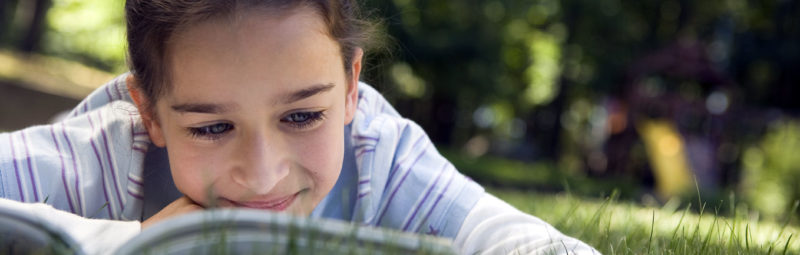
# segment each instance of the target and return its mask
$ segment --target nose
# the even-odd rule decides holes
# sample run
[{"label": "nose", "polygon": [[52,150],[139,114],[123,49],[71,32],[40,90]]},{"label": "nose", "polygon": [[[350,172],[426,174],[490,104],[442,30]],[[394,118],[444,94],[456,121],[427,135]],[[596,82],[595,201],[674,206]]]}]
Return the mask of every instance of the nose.
[{"label": "nose", "polygon": [[258,134],[243,140],[234,157],[238,157],[237,163],[232,173],[232,179],[238,184],[244,187],[254,195],[262,195],[267,193],[280,183],[289,173],[290,165],[286,151],[280,139],[266,139],[267,135]]}]

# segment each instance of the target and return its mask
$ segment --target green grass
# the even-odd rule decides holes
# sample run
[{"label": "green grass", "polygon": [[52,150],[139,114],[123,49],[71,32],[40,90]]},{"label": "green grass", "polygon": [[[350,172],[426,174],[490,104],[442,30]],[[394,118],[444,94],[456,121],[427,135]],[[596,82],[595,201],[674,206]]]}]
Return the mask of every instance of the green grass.
[{"label": "green grass", "polygon": [[800,241],[797,241],[799,229],[790,225],[788,221],[780,222],[756,221],[757,216],[745,213],[737,214],[732,217],[721,217],[716,212],[723,206],[730,206],[721,202],[714,205],[703,203],[698,213],[693,213],[695,203],[683,208],[668,204],[662,208],[650,208],[626,202],[619,202],[614,194],[605,200],[593,200],[578,198],[567,194],[547,195],[542,193],[505,190],[488,190],[492,193],[523,211],[535,215],[548,222],[567,235],[575,237],[591,245],[604,254],[800,254]]}]

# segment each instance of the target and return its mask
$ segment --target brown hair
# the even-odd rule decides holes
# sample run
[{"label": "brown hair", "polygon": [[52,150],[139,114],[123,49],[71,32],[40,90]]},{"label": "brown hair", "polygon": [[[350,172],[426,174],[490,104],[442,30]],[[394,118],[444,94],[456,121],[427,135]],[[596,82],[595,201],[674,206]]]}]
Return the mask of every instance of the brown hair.
[{"label": "brown hair", "polygon": [[340,46],[343,61],[347,75],[352,75],[351,65],[356,48],[365,49],[375,44],[376,24],[361,18],[356,0],[126,0],[125,7],[127,25],[128,59],[131,71],[138,81],[138,88],[148,100],[147,107],[152,107],[157,99],[165,93],[169,87],[169,73],[165,65],[167,43],[176,31],[188,25],[205,20],[233,15],[243,10],[258,9],[279,13],[296,9],[300,7],[310,7],[318,13],[327,25],[329,34]]}]

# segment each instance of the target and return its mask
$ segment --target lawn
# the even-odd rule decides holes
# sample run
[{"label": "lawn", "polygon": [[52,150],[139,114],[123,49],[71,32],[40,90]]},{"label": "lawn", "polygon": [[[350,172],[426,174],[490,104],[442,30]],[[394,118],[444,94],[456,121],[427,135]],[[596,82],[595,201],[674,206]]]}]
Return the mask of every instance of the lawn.
[{"label": "lawn", "polygon": [[[796,239],[800,230],[788,221],[782,222],[756,221],[757,216],[746,213],[739,213],[731,217],[723,217],[716,214],[723,206],[731,206],[725,200],[713,204],[703,202],[700,208],[678,207],[669,203],[661,208],[652,208],[616,200],[614,193],[605,200],[584,199],[564,193],[554,195],[535,192],[494,189],[488,191],[510,203],[521,210],[537,216],[552,224],[564,233],[582,240],[605,254],[800,254],[800,243]],[[689,207],[695,207],[701,201],[695,201]]]}]

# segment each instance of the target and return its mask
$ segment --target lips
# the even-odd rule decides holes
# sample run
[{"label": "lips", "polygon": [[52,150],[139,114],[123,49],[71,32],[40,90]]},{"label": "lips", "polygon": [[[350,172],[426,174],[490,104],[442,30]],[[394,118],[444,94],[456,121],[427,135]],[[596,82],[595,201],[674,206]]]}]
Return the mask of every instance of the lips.
[{"label": "lips", "polygon": [[291,205],[294,201],[299,193],[299,192],[291,195],[270,200],[252,200],[244,202],[240,201],[235,201],[226,199],[232,204],[238,207],[243,207],[257,209],[276,211],[283,211]]}]

